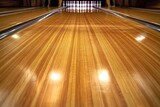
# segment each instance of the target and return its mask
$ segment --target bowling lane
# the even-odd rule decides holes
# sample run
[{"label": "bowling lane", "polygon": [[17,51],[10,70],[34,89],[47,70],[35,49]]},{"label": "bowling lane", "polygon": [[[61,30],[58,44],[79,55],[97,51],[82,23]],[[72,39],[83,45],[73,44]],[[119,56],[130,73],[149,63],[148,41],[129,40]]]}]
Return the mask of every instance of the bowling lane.
[{"label": "bowling lane", "polygon": [[33,10],[25,11],[24,13],[24,11],[20,13],[19,12],[15,14],[6,15],[4,16],[0,16],[0,26],[1,24],[0,28],[0,32],[1,31],[5,29],[16,25],[27,21],[37,17],[47,12],[51,11],[51,10],[56,8],[57,7],[54,7],[50,8],[45,8]]},{"label": "bowling lane", "polygon": [[62,12],[46,19],[0,41],[0,99],[0,106],[3,107],[61,107],[139,107],[156,107],[160,106],[160,48],[160,33],[146,27],[130,20],[126,19],[102,12],[93,11],[89,13],[76,13]]},{"label": "bowling lane", "polygon": [[110,9],[112,10],[123,13],[135,18],[146,21],[155,23],[159,25],[160,25],[160,14],[157,10],[157,14],[156,12],[144,11],[136,9],[132,8],[134,9],[130,8],[124,8],[114,7]]}]

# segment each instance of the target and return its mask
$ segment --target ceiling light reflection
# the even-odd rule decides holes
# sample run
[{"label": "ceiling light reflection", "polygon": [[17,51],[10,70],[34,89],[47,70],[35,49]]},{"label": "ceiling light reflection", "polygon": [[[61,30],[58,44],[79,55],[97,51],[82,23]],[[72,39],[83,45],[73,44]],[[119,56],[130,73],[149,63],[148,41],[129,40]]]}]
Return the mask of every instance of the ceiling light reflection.
[{"label": "ceiling light reflection", "polygon": [[13,36],[12,34],[12,38],[17,39],[19,39],[20,38],[18,34],[14,34]]},{"label": "ceiling light reflection", "polygon": [[109,75],[107,70],[100,70],[98,76],[99,80],[102,82],[108,82],[110,80]]},{"label": "ceiling light reflection", "polygon": [[141,36],[139,36],[135,38],[137,41],[141,41],[145,39],[145,36],[139,35]]},{"label": "ceiling light reflection", "polygon": [[49,78],[54,81],[58,81],[62,78],[61,77],[60,73],[55,72],[51,72],[53,73],[50,73],[50,77]]}]

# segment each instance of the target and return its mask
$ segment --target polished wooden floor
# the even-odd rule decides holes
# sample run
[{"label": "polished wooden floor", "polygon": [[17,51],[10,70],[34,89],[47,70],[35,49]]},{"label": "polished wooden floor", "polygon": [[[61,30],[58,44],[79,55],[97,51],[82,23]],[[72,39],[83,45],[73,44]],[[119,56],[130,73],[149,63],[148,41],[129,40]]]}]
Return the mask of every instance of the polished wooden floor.
[{"label": "polished wooden floor", "polygon": [[0,107],[160,107],[160,33],[130,20],[102,12],[82,13],[77,13],[61,12],[47,19],[35,24],[0,41]]},{"label": "polished wooden floor", "polygon": [[[133,8],[129,9],[131,8],[126,8],[112,7],[111,10],[112,10],[123,13],[124,14],[128,16],[129,16],[142,20],[154,23],[158,25],[160,25],[160,10],[158,11],[157,9],[157,12],[153,12],[145,10],[135,9]],[[104,8],[106,8],[105,6]]]},{"label": "polished wooden floor", "polygon": [[13,14],[9,14],[1,16],[0,17],[0,31],[1,31],[3,30],[11,27],[22,23],[30,20],[42,15],[47,12],[48,12],[56,8],[54,7],[50,7],[52,8],[44,8],[32,10],[25,11],[19,12],[17,12]]}]

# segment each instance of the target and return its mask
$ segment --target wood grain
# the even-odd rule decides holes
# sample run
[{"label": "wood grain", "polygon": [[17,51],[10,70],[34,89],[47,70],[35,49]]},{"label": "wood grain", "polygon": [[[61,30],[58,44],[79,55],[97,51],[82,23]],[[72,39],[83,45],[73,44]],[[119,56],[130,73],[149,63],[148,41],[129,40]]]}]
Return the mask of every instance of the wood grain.
[{"label": "wood grain", "polygon": [[147,11],[144,11],[136,9],[123,8],[115,7],[114,7],[110,9],[112,9],[112,10],[120,12],[128,15],[135,18],[150,22],[157,23],[159,26],[160,24],[160,13],[157,13],[159,12],[158,9],[156,14],[156,12],[150,12],[146,10]]},{"label": "wood grain", "polygon": [[76,13],[62,12],[29,27],[0,41],[0,106],[3,107],[159,107],[160,105],[160,33],[146,27],[130,20],[113,16],[113,15],[101,12],[85,13]]},{"label": "wood grain", "polygon": [[30,20],[42,15],[47,12],[52,11],[50,10],[55,9],[55,7],[51,7],[53,8],[45,8],[33,10],[31,10],[24,12],[20,12],[19,14],[19,12],[15,14],[6,15],[4,16],[0,16],[0,31],[4,30],[5,29],[19,24]]}]

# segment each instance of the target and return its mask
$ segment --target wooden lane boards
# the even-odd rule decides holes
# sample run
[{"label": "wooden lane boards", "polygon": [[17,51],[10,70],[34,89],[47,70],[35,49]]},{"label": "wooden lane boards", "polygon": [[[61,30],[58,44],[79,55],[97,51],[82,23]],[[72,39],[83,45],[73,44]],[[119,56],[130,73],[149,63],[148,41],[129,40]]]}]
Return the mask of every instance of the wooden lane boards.
[{"label": "wooden lane boards", "polygon": [[134,21],[144,25],[145,26],[155,30],[159,32],[160,32],[160,25],[157,23],[148,21],[141,19],[140,19],[130,16],[129,15],[118,12],[117,12],[113,10],[106,9],[94,6],[94,8],[101,10],[105,12],[110,13],[116,16],[126,18]]},{"label": "wooden lane boards", "polygon": [[63,8],[56,9],[42,15],[33,19],[23,23],[17,25],[10,28],[4,30],[0,32],[0,40],[14,33],[15,33],[20,30],[33,24],[37,22],[39,22],[47,18],[48,17],[49,17],[54,14],[60,11],[61,10],[65,9],[67,7],[63,7]]},{"label": "wooden lane boards", "polygon": [[[140,106],[145,107],[154,107],[159,106],[160,96],[160,72],[159,74],[160,64],[159,60],[160,58],[160,40],[159,33],[144,26],[122,18],[118,18],[112,15],[101,12],[97,13],[86,13],[82,14],[76,13],[67,13],[63,12],[56,15],[31,26],[15,34],[19,35],[19,39],[12,38],[13,35],[0,41],[0,86],[2,99],[0,101],[0,105],[3,107],[7,106],[18,107],[24,106],[25,107],[83,107],[123,107],[127,106],[134,107]],[[142,40],[135,38],[144,36]]]}]

